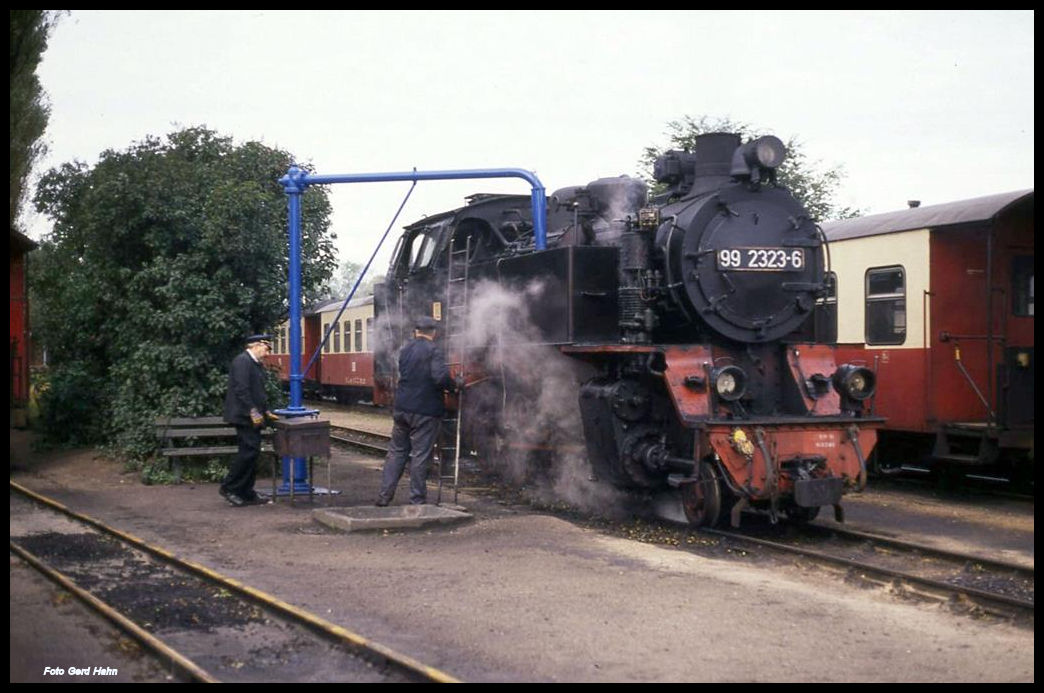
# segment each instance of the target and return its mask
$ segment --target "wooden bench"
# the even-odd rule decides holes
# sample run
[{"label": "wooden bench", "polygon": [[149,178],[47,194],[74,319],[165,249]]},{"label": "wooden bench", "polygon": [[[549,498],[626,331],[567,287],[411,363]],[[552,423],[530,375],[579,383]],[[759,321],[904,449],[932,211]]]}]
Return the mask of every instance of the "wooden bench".
[{"label": "wooden bench", "polygon": [[[161,454],[170,461],[176,480],[181,481],[181,458],[198,457],[208,458],[235,455],[239,452],[235,427],[225,422],[222,417],[212,416],[210,417],[161,417],[156,419],[155,424],[156,437],[162,441]],[[261,453],[275,453],[271,441],[271,430],[266,428],[262,432],[263,439]]]}]

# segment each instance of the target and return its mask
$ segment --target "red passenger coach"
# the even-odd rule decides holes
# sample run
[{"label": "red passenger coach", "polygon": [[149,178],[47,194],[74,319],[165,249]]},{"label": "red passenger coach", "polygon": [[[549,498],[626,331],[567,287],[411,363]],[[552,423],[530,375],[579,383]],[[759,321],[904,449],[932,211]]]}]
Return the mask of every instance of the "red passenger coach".
[{"label": "red passenger coach", "polygon": [[[332,398],[341,403],[352,403],[362,400],[373,400],[373,355],[371,346],[373,323],[373,297],[369,296],[351,301],[342,313],[343,298],[322,302],[306,312],[302,320],[302,356],[305,366],[322,343],[320,355],[304,375],[303,391],[306,396],[314,398]],[[289,334],[288,323],[284,323],[277,331],[273,353],[268,359],[278,365],[281,381],[288,384],[289,364]]]},{"label": "red passenger coach", "polygon": [[1034,309],[1034,203],[1032,189],[827,223],[822,226],[829,240],[836,290],[820,307],[816,336],[837,341],[841,360],[861,360],[878,373],[879,387],[874,400],[874,413],[888,418],[877,446],[881,466],[924,468],[941,463],[978,468],[1001,466],[1008,472],[1027,471],[1033,455]]}]

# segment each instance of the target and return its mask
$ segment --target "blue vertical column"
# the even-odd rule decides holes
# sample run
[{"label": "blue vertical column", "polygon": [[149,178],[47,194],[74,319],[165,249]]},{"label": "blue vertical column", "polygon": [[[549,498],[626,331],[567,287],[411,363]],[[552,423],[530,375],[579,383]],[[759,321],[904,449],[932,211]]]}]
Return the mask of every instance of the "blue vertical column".
[{"label": "blue vertical column", "polygon": [[[288,408],[276,411],[277,415],[290,418],[318,415],[318,410],[307,409],[302,406],[303,380],[305,376],[301,371],[302,351],[301,316],[301,196],[307,187],[302,169],[291,167],[286,176],[279,180],[288,196],[289,278],[289,336],[290,348],[289,377],[290,399]],[[282,484],[276,491],[280,494],[289,494],[291,489],[291,469],[293,480],[293,493],[309,494],[311,479],[307,478],[307,459],[283,457],[282,462]]]}]

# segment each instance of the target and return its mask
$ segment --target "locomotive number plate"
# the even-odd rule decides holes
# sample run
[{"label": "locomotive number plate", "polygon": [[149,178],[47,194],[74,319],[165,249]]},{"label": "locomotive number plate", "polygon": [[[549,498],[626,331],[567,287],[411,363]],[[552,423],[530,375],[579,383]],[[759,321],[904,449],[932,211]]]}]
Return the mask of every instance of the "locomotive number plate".
[{"label": "locomotive number plate", "polygon": [[741,271],[799,271],[805,268],[805,261],[804,250],[799,248],[779,248],[750,247],[746,248],[724,248],[717,251],[716,256],[718,270]]}]

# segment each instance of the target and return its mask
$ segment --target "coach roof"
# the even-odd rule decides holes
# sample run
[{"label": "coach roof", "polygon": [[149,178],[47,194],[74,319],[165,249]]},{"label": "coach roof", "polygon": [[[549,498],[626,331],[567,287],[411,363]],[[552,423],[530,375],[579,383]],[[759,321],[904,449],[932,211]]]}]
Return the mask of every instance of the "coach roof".
[{"label": "coach roof", "polygon": [[952,202],[823,223],[822,227],[828,239],[832,241],[919,229],[934,228],[987,221],[996,217],[1017,204],[1033,205],[1033,189],[991,195]]}]

